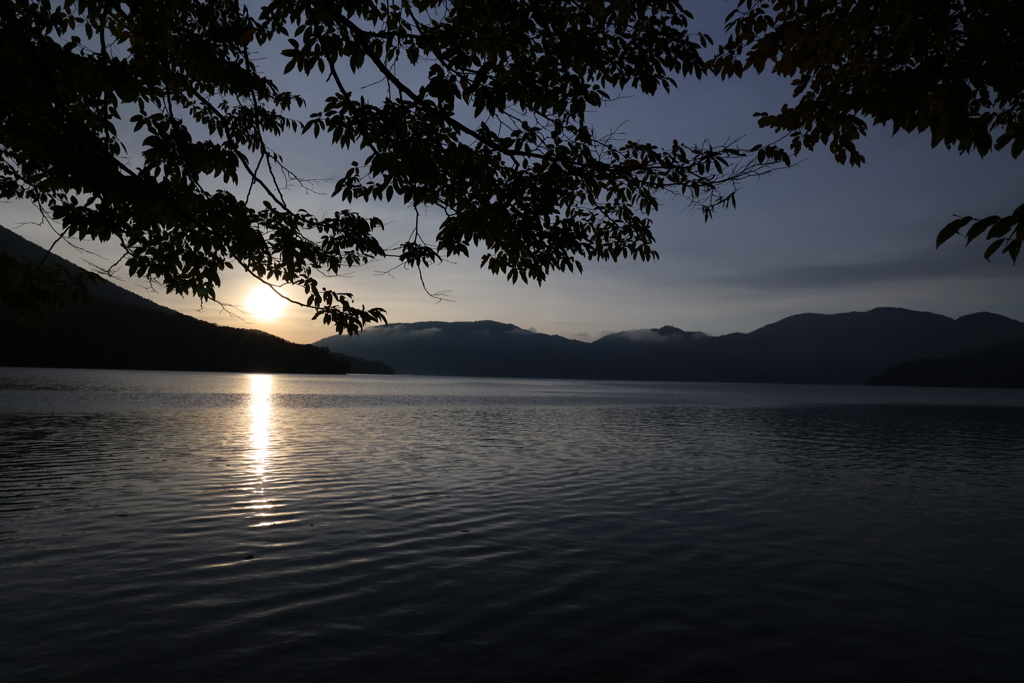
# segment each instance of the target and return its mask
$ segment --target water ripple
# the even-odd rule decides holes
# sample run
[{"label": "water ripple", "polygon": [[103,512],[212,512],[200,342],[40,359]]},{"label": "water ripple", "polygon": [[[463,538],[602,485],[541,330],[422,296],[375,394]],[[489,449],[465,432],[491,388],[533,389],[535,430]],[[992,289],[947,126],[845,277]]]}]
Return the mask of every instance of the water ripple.
[{"label": "water ripple", "polygon": [[1024,500],[1024,402],[1007,393],[927,394],[928,401],[885,390],[681,386],[558,382],[317,378],[64,371],[60,377],[12,370],[0,380],[0,573],[5,633],[0,668],[4,681],[94,677],[109,680],[324,680],[651,680],[705,679],[856,680],[1014,679],[1021,669]]}]

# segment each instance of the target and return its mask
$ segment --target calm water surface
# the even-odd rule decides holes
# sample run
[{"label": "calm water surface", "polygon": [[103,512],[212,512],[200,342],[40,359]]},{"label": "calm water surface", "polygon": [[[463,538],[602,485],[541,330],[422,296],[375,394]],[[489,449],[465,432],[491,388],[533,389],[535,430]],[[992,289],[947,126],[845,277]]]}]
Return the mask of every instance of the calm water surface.
[{"label": "calm water surface", "polygon": [[747,385],[624,383],[359,376],[335,377],[0,369],[0,680],[350,680],[354,681],[585,680],[1018,680],[1024,667],[1024,396],[1023,392]]}]

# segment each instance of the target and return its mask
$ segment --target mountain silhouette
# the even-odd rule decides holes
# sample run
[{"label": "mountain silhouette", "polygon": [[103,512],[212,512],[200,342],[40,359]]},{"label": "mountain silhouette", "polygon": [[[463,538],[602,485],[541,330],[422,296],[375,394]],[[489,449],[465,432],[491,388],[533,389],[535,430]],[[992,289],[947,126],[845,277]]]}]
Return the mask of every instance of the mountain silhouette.
[{"label": "mountain silhouette", "polygon": [[372,358],[382,360],[398,372],[414,374],[468,376],[488,376],[580,379],[592,376],[594,372],[587,355],[589,345],[583,342],[528,331],[509,324],[487,321],[470,323],[429,322],[398,324],[369,328],[356,337],[333,336],[315,343],[333,349],[346,348],[345,355],[358,355],[360,349],[370,352]]},{"label": "mountain silhouette", "polygon": [[[394,372],[383,364],[348,358],[324,348],[293,343],[261,331],[230,328],[199,320],[164,307],[101,278],[90,287],[93,305],[74,305],[69,310],[49,312],[42,328],[19,324],[11,310],[0,306],[0,366],[56,367],[290,373]],[[9,230],[0,227],[0,252],[24,259],[62,265],[78,272],[78,267],[53,255]]]},{"label": "mountain silhouette", "polygon": [[870,311],[835,314],[797,314],[746,334],[737,333],[714,337],[669,326],[656,329],[627,331],[608,335],[589,344],[552,335],[540,334],[495,321],[406,323],[370,328],[357,337],[331,336],[317,343],[338,352],[382,360],[400,373],[430,375],[599,379],[839,384],[862,384],[897,365],[928,357],[940,357],[1024,338],[1024,323],[991,313],[976,313],[956,319],[936,314],[895,308],[877,308]]},{"label": "mountain silhouette", "polygon": [[[958,386],[1024,386],[1024,323],[991,313],[976,313],[955,319],[937,314],[892,308],[828,315],[807,313],[792,316],[750,332],[713,336],[670,326],[614,333],[590,343],[534,332],[496,321],[400,323],[369,328],[357,337],[331,336],[314,345],[297,345],[264,332],[219,326],[170,310],[103,279],[90,288],[94,303],[48,314],[45,330],[16,324],[12,311],[0,307],[0,365],[101,368],[323,373],[364,372],[493,377],[843,384],[906,384]],[[0,226],[0,253],[77,268]]]},{"label": "mountain silhouette", "polygon": [[1022,388],[1024,384],[1024,338],[982,348],[965,351],[941,358],[925,358],[895,366],[870,379],[868,384],[902,386]]}]

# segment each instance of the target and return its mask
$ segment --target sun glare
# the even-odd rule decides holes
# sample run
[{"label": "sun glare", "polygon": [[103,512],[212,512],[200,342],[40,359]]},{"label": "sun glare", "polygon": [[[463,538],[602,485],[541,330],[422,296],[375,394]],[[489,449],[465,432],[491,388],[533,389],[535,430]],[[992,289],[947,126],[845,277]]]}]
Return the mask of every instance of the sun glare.
[{"label": "sun glare", "polygon": [[259,285],[250,292],[245,301],[244,306],[245,312],[252,316],[261,320],[272,320],[280,317],[284,311],[287,302],[265,285]]}]

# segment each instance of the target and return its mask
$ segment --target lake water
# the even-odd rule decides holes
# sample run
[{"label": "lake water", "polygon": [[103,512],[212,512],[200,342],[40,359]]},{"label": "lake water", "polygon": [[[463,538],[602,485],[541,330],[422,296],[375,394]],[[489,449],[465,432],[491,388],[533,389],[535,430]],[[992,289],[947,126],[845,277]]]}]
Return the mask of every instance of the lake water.
[{"label": "lake water", "polygon": [[1024,665],[1024,395],[1019,391],[550,381],[358,376],[341,377],[0,369],[0,680],[476,681],[879,680],[1018,680]]}]

